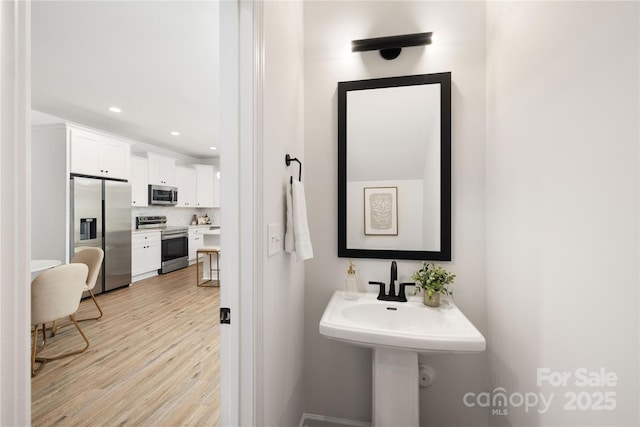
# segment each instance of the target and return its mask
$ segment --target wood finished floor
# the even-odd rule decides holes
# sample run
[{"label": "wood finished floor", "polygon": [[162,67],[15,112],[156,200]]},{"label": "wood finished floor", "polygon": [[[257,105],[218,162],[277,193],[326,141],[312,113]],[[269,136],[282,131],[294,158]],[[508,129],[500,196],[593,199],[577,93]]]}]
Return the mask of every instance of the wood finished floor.
[{"label": "wood finished floor", "polygon": [[[99,320],[79,322],[91,345],[84,353],[48,363],[32,381],[32,426],[219,426],[220,399],[219,394],[220,364],[219,351],[219,288],[195,287],[195,265],[186,269],[137,282],[130,287],[110,292],[97,297],[105,315]],[[83,342],[74,326],[59,329],[55,337],[49,338],[42,357],[81,346]],[[97,311],[91,299],[84,299],[76,318],[83,318],[97,315]]]}]

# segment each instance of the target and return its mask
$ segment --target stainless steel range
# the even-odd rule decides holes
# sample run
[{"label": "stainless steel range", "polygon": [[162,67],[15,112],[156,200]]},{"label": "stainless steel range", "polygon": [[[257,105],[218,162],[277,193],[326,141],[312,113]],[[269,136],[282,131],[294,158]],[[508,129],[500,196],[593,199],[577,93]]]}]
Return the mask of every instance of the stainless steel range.
[{"label": "stainless steel range", "polygon": [[156,229],[161,231],[161,251],[162,257],[161,268],[157,273],[163,274],[183,268],[188,267],[188,228],[185,226],[166,226],[167,219],[166,216],[141,216],[136,218],[136,229]]}]

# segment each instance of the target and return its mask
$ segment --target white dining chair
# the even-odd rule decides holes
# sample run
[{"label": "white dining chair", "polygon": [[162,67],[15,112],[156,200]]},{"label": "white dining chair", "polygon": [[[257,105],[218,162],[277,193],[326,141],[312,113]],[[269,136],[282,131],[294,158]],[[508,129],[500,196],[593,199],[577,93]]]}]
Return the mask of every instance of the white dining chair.
[{"label": "white dining chair", "polygon": [[[33,340],[31,358],[31,375],[35,377],[47,362],[83,352],[89,347],[90,343],[75,319],[75,314],[78,308],[85,287],[89,268],[83,264],[68,264],[52,268],[43,272],[31,282],[31,323],[33,327]],[[85,347],[48,357],[36,357],[46,347],[46,324],[67,316],[75,326],[85,342]],[[42,344],[38,347],[38,335],[39,325],[42,325],[43,335]],[[40,364],[36,369],[36,363]]]},{"label": "white dining chair", "polygon": [[[88,293],[100,313],[97,317],[93,317],[80,319],[75,319],[78,321],[95,320],[99,319],[103,316],[103,312],[92,291],[96,284],[102,265],[104,257],[104,252],[101,248],[93,247],[85,247],[83,248],[79,248],[69,263],[73,264],[77,263],[86,265],[88,268],[88,275],[85,285],[84,292],[88,292]],[[54,321],[51,331],[51,335],[54,336],[57,330],[72,324],[68,323],[61,325],[57,325]]]}]

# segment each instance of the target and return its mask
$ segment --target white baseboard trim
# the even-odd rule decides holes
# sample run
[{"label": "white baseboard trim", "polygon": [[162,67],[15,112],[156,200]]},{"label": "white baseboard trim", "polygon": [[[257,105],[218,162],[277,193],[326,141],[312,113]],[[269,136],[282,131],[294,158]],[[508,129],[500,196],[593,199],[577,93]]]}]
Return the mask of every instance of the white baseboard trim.
[{"label": "white baseboard trim", "polygon": [[338,427],[342,426],[359,427],[371,427],[371,423],[367,422],[325,416],[314,414],[303,413],[303,414],[298,427],[309,427],[313,425],[313,427]]},{"label": "white baseboard trim", "polygon": [[158,275],[157,270],[156,270],[149,272],[140,274],[135,276],[132,276],[132,283],[148,278],[153,277]]}]

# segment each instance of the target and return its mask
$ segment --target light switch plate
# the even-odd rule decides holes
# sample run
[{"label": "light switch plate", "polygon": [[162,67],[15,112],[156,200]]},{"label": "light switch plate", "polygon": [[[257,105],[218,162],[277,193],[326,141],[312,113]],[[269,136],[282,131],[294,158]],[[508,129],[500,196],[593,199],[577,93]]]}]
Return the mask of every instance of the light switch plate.
[{"label": "light switch plate", "polygon": [[271,256],[281,252],[282,248],[282,242],[283,240],[281,234],[281,224],[267,224],[268,256]]}]

